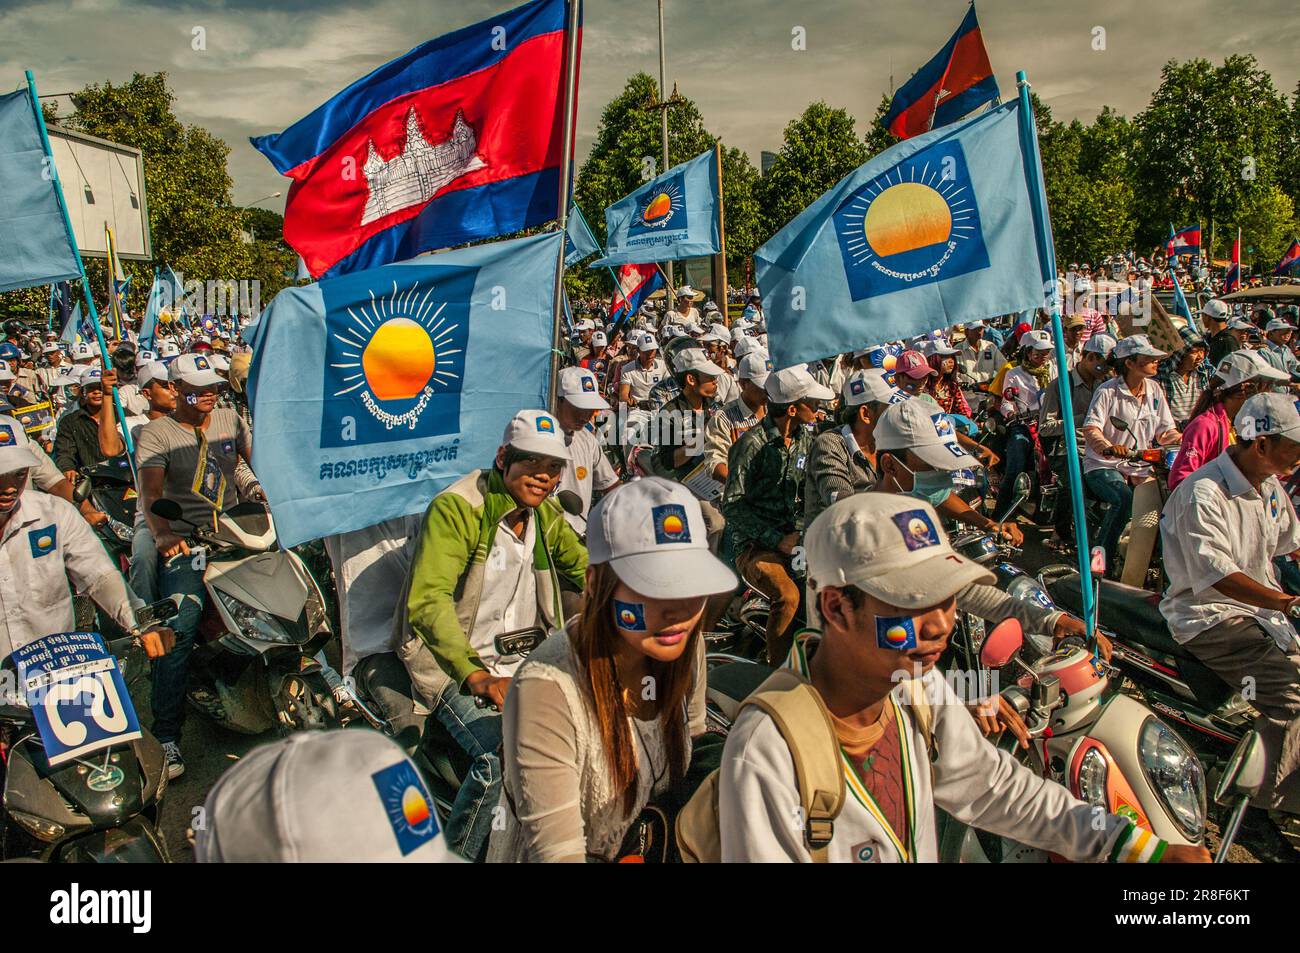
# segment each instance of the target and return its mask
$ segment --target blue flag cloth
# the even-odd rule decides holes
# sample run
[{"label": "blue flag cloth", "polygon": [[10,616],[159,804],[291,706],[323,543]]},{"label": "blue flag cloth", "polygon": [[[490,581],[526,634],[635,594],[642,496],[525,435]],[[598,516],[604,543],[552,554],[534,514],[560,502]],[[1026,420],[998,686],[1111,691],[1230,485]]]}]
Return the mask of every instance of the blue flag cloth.
[{"label": "blue flag cloth", "polygon": [[585,258],[600,251],[600,247],[590,229],[577,203],[571,205],[568,215],[566,226],[565,253],[564,264],[566,268],[570,267]]},{"label": "blue flag cloth", "polygon": [[80,277],[81,273],[69,226],[61,208],[61,198],[53,164],[44,151],[36,108],[28,88],[0,96],[0,292]]},{"label": "blue flag cloth", "polygon": [[1045,301],[1031,208],[1030,188],[1042,188],[1037,161],[1022,154],[1018,127],[1018,99],[969,119],[901,142],[846,176],[755,253],[757,283],[761,289],[772,359],[779,368],[967,322],[1043,306]]},{"label": "blue flag cloth", "polygon": [[60,340],[68,344],[76,343],[78,336],[87,341],[95,340],[94,330],[88,321],[83,318],[80,302],[76,302],[68,319],[62,328]]},{"label": "blue flag cloth", "polygon": [[171,289],[170,282],[164,280],[156,269],[153,283],[149,296],[145,313],[142,319],[137,342],[140,348],[154,350],[154,344],[159,316],[163,308],[168,306],[168,299]]},{"label": "blue flag cloth", "polygon": [[720,250],[719,214],[720,192],[716,149],[708,151],[669,170],[606,209],[605,214],[607,229],[606,256],[592,263],[590,267],[632,263],[654,262],[717,254]]},{"label": "blue flag cloth", "polygon": [[552,336],[552,299],[561,235],[551,233],[426,256],[281,291],[262,314],[256,332],[248,385],[258,428],[253,463],[270,501],[281,544],[287,546],[422,511],[439,490],[473,469],[491,466],[506,424],[520,409],[546,407]]}]

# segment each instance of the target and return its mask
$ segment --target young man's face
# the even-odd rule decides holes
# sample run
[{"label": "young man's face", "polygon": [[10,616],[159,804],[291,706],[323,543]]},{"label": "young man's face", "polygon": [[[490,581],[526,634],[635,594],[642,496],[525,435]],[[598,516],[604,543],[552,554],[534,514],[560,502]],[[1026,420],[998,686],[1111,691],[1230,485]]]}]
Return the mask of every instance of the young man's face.
[{"label": "young man's face", "polygon": [[1179,364],[1180,371],[1185,372],[1189,372],[1197,368],[1204,362],[1206,355],[1205,349],[1200,348],[1196,348],[1185,353]]},{"label": "young man's face", "polygon": [[1081,326],[1072,326],[1064,329],[1064,337],[1067,349],[1073,349],[1078,345],[1083,329]]},{"label": "young man's face", "polygon": [[983,328],[979,327],[971,327],[965,329],[965,335],[967,343],[972,349],[978,349],[983,337]]},{"label": "young man's face", "polygon": [[173,385],[169,382],[154,380],[141,390],[149,402],[151,410],[165,413],[169,413],[174,410],[177,402],[177,395]]},{"label": "young man's face", "polygon": [[[865,593],[861,605],[855,608],[842,590],[826,590],[818,595],[820,608],[825,623],[825,637],[844,639],[850,665],[865,679],[875,681],[896,680],[901,672],[910,677],[920,677],[933,668],[946,648],[955,623],[956,603],[952,596],[926,609],[912,610],[893,606]],[[916,647],[908,649],[896,649],[888,647],[890,641],[903,632],[910,621]]]},{"label": "young man's face", "polygon": [[1025,361],[1026,365],[1033,368],[1043,367],[1048,361],[1050,350],[1033,348],[1028,351]]},{"label": "young man's face", "polygon": [[202,414],[210,414],[216,406],[219,388],[216,384],[200,387],[189,384],[183,381],[177,381],[178,403],[182,402]]},{"label": "young man's face", "polygon": [[706,399],[716,398],[718,387],[717,377],[693,372],[687,378],[687,383],[692,386],[696,394]]},{"label": "young man's face", "polygon": [[13,511],[27,483],[28,468],[0,474],[0,518],[7,518]]},{"label": "young man's face", "polygon": [[82,389],[81,402],[84,408],[91,413],[96,413],[101,409],[103,402],[103,393],[102,386],[97,382],[92,384],[84,385]]},{"label": "young man's face", "polygon": [[1283,477],[1291,473],[1300,461],[1300,443],[1285,437],[1263,438],[1255,444],[1269,475]]},{"label": "young man's face", "polygon": [[558,402],[556,416],[562,429],[567,433],[575,433],[594,421],[599,411],[579,408],[566,399]]},{"label": "young man's face", "polygon": [[[519,505],[533,508],[539,506],[554,489],[564,471],[565,461],[552,457],[537,455],[529,455],[512,463],[504,472],[504,480],[507,490]],[[503,466],[507,447],[498,450],[498,466]]]}]

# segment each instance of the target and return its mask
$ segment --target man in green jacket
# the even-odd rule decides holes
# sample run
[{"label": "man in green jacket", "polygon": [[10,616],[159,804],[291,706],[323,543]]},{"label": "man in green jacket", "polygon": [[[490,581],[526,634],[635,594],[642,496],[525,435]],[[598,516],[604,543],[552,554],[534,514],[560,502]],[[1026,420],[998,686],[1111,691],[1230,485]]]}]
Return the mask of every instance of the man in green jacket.
[{"label": "man in green jacket", "polygon": [[765,382],[769,408],[763,421],[746,432],[733,446],[729,454],[729,473],[722,504],[723,515],[731,529],[737,567],[743,576],[772,600],[766,632],[768,663],[781,665],[793,642],[793,623],[799,608],[801,594],[792,557],[801,538],[804,508],[803,495],[806,469],[822,402],[834,399],[834,391],[816,381],[803,364],[771,373]]},{"label": "man in green jacket", "polygon": [[582,589],[588,554],[552,496],[570,455],[559,422],[546,411],[524,410],[510,420],[492,470],[471,472],[441,492],[430,504],[412,566],[407,607],[411,630],[429,649],[449,681],[436,700],[433,714],[473,761],[452,808],[446,831],[449,845],[467,859],[479,859],[485,852],[502,776],[497,752],[502,739],[501,711],[514,669],[524,660],[518,655],[503,655],[495,641],[501,634],[535,626],[549,630],[563,623],[559,577]]}]

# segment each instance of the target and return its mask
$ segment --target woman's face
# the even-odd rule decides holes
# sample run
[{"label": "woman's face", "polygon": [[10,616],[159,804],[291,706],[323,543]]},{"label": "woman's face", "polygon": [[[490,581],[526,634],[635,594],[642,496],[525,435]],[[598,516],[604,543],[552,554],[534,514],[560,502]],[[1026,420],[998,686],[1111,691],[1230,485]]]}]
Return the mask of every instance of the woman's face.
[{"label": "woman's face", "polygon": [[951,375],[955,369],[956,363],[954,357],[945,356],[940,359],[940,374],[945,377]]},{"label": "woman's face", "polygon": [[614,593],[611,610],[618,635],[632,648],[655,661],[670,663],[679,658],[686,648],[690,634],[700,621],[706,602],[704,597],[681,599],[652,599],[642,595],[620,581]]}]

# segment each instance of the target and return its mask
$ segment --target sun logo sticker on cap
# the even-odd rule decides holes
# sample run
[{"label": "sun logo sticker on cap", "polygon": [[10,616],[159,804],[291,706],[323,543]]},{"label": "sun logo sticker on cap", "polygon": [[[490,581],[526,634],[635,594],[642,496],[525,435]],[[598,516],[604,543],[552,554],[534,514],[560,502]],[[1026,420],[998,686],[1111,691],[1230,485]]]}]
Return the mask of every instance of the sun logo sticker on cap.
[{"label": "sun logo sticker on cap", "polygon": [[8,425],[0,425],[0,448],[16,445],[16,438],[13,429]]},{"label": "sun logo sticker on cap", "polygon": [[427,789],[410,762],[404,760],[371,775],[397,841],[401,855],[405,856],[434,839],[440,830]]},{"label": "sun logo sticker on cap", "polygon": [[876,617],[877,646],[883,649],[898,651],[903,651],[915,648],[917,644],[914,623],[912,617]]},{"label": "sun logo sticker on cap", "polygon": [[954,437],[954,428],[951,420],[946,414],[938,414],[931,417],[935,427],[937,435],[944,439],[949,439]]},{"label": "sun logo sticker on cap", "polygon": [[596,388],[594,378],[587,376],[583,376],[581,379],[581,387],[584,392],[594,392]]},{"label": "sun logo sticker on cap", "polygon": [[923,510],[917,509],[896,514],[891,518],[898,528],[909,551],[940,545],[939,536],[928,514]]},{"label": "sun logo sticker on cap", "polygon": [[204,357],[196,357],[194,363],[197,370],[209,370],[209,363]]},{"label": "sun logo sticker on cap", "polygon": [[29,532],[29,543],[33,559],[40,558],[54,551],[57,545],[57,524],[52,524],[43,528],[36,529]]},{"label": "sun logo sticker on cap", "polygon": [[691,536],[684,507],[679,504],[664,504],[651,508],[656,544],[691,543]]},{"label": "sun logo sticker on cap", "polygon": [[536,420],[536,430],[540,433],[546,433],[555,434],[555,423],[552,418],[545,416],[539,416]]},{"label": "sun logo sticker on cap", "polygon": [[865,382],[860,379],[855,379],[850,381],[850,393],[855,396],[861,396],[865,391]]}]

